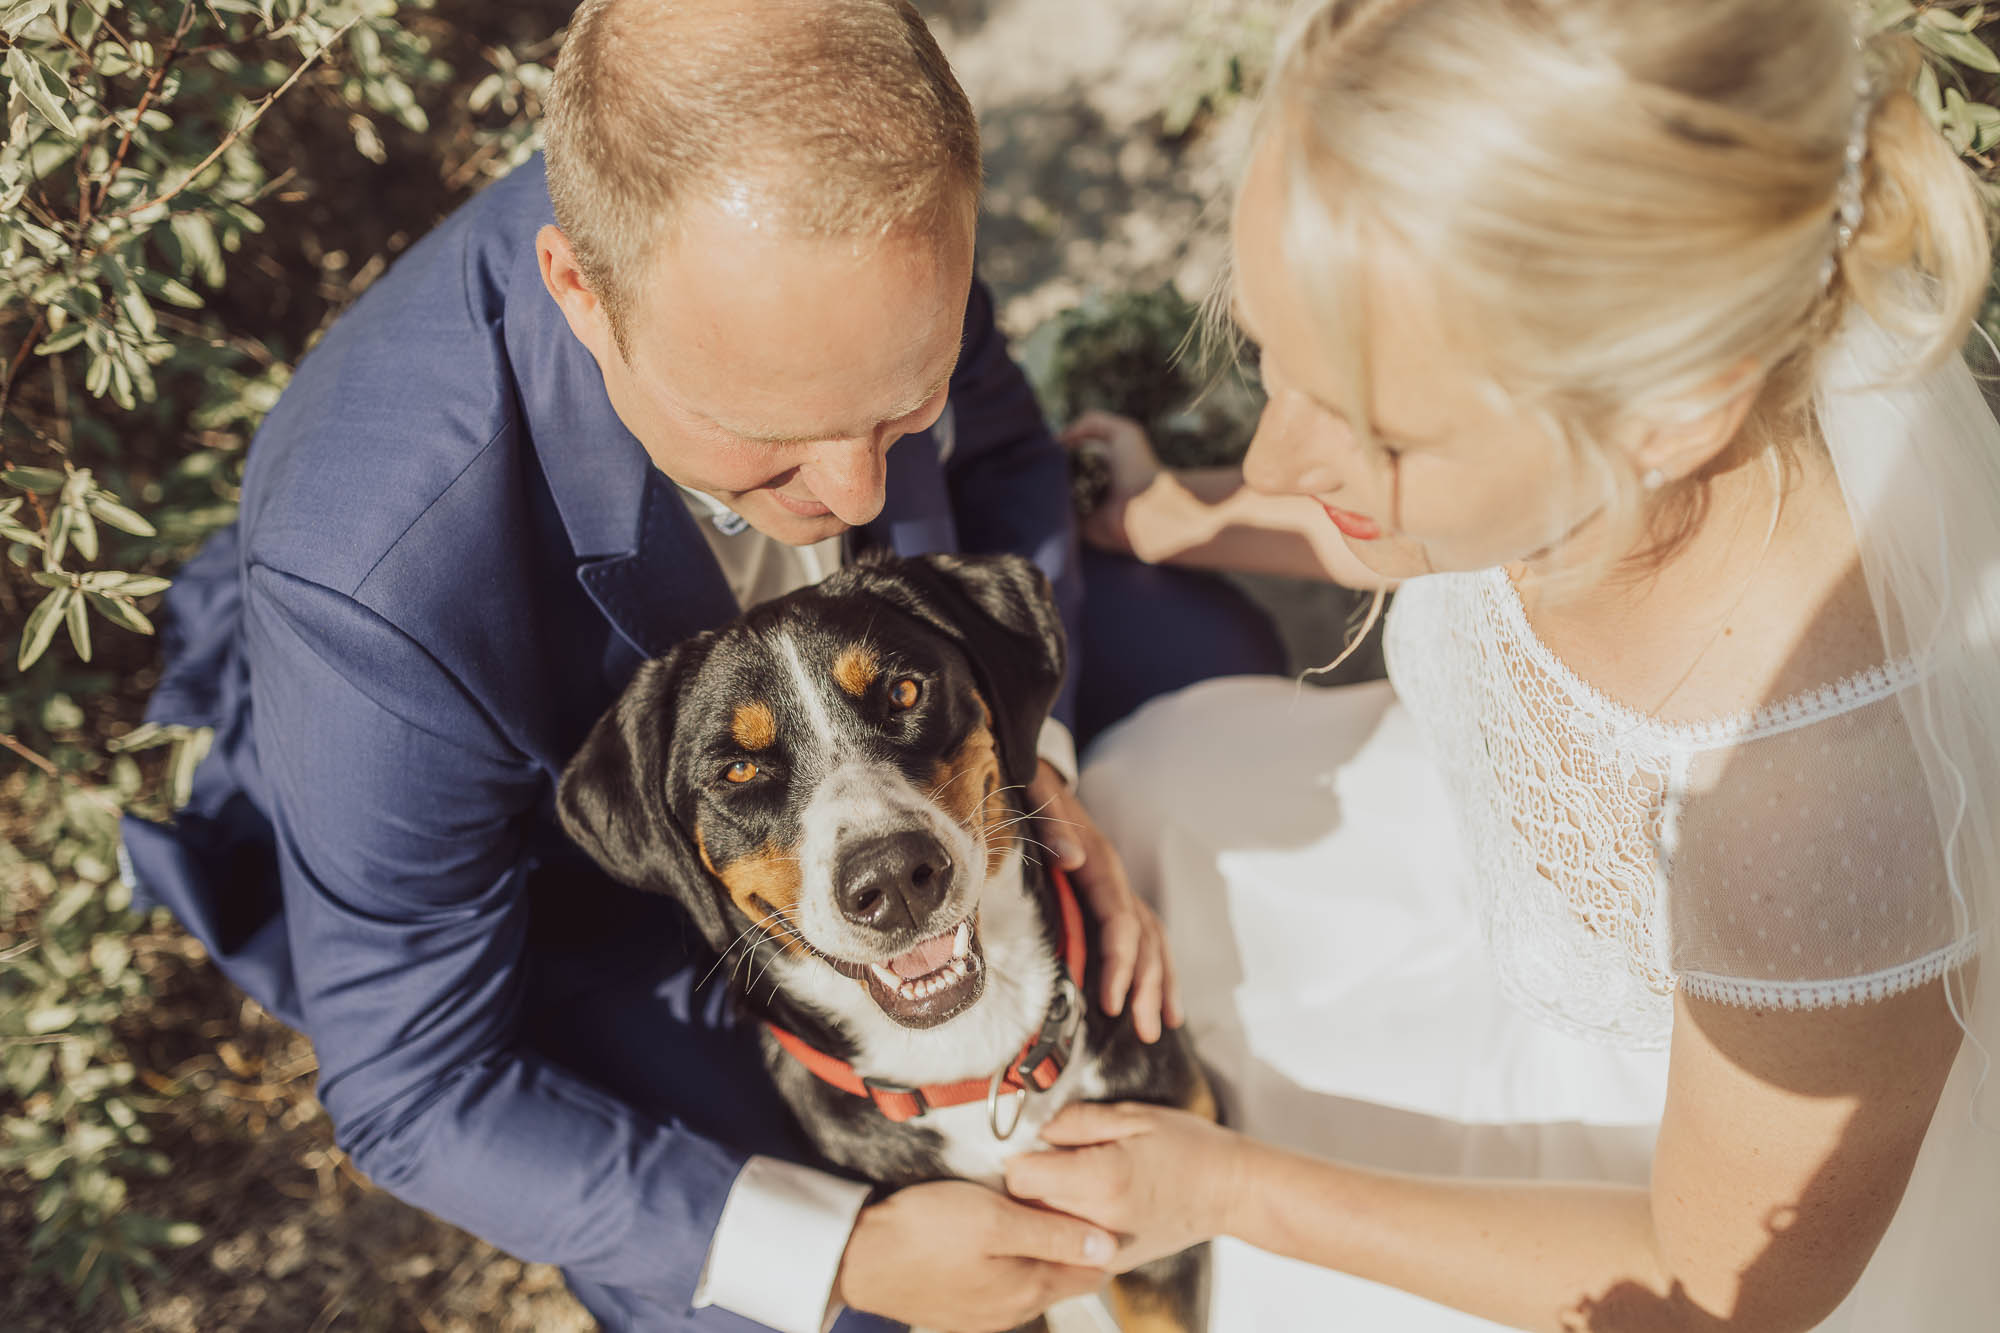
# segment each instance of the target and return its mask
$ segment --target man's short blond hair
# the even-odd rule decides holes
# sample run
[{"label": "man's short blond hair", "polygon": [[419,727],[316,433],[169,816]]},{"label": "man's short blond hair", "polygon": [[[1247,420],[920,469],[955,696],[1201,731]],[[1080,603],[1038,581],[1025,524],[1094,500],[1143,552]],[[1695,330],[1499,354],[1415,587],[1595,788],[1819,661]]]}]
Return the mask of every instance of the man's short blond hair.
[{"label": "man's short blond hair", "polygon": [[659,245],[690,201],[739,204],[793,234],[821,238],[880,235],[972,211],[981,174],[977,119],[922,18],[907,0],[583,0],[571,20],[548,97],[544,128],[547,177],[557,219],[623,347],[632,299]]}]

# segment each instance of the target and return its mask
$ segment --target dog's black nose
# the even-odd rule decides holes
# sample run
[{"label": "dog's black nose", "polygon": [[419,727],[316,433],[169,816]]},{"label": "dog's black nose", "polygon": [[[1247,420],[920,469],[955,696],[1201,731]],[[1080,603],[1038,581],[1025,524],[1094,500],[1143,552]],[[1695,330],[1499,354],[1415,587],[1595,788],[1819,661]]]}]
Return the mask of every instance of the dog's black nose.
[{"label": "dog's black nose", "polygon": [[833,870],[836,902],[843,915],[856,925],[878,930],[913,929],[923,926],[942,902],[949,887],[953,862],[948,852],[929,832],[904,831],[860,841],[842,852]]}]

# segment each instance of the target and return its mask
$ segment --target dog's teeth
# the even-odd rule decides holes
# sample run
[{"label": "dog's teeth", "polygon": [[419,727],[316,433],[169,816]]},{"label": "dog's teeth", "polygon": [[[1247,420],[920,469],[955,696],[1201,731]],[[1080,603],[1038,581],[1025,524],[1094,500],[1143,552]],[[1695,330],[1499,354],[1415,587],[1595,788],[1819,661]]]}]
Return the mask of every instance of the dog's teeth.
[{"label": "dog's teeth", "polygon": [[878,964],[872,964],[870,968],[875,977],[887,988],[893,991],[899,989],[903,983],[897,975],[887,968]]},{"label": "dog's teeth", "polygon": [[970,926],[969,919],[960,923],[955,933],[954,946],[954,958],[961,958],[966,955],[969,950],[970,938]]}]

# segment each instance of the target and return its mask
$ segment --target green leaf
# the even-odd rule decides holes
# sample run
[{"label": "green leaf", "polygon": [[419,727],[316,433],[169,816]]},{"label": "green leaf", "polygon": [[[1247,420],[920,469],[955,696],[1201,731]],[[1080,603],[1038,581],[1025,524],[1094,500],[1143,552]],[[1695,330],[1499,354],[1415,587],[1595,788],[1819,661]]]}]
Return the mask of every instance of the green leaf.
[{"label": "green leaf", "polygon": [[149,635],[154,632],[154,627],[148,618],[129,602],[117,597],[86,591],[83,595],[100,615],[117,626],[137,633]]},{"label": "green leaf", "polygon": [[1870,31],[1882,32],[1901,24],[1916,13],[1915,6],[1906,0],[1875,0],[1870,16]]},{"label": "green leaf", "polygon": [[76,550],[86,560],[93,561],[97,559],[99,548],[97,527],[86,505],[78,504],[68,508],[71,517],[69,537]]},{"label": "green leaf", "polygon": [[221,288],[226,278],[226,269],[212,222],[207,216],[194,213],[174,214],[168,221],[172,233],[195,263],[202,281],[211,288]]},{"label": "green leaf", "polygon": [[172,585],[172,580],[158,576],[119,574],[117,582],[108,584],[102,590],[127,599],[148,596],[164,591]]},{"label": "green leaf", "polygon": [[158,278],[156,285],[158,294],[163,299],[182,308],[194,309],[201,308],[204,303],[199,294],[176,279],[169,277]]},{"label": "green leaf", "polygon": [[87,499],[88,508],[98,518],[110,526],[134,536],[149,537],[157,535],[155,527],[145,518],[119,503],[107,493],[99,491],[90,494]]},{"label": "green leaf", "polygon": [[7,9],[4,16],[0,16],[0,30],[10,39],[17,38],[34,21],[50,11],[53,6],[52,0],[22,0]]},{"label": "green leaf", "polygon": [[110,383],[112,371],[112,358],[110,354],[100,349],[92,359],[85,376],[85,385],[87,392],[96,397],[103,397]]},{"label": "green leaf", "polygon": [[60,568],[67,549],[69,534],[74,521],[73,511],[66,505],[58,509],[52,522],[45,557],[45,566],[51,570]]},{"label": "green leaf", "polygon": [[0,482],[5,482],[20,490],[46,494],[61,489],[65,479],[63,472],[52,469],[33,467],[12,466],[0,472]]},{"label": "green leaf", "polygon": [[51,92],[38,65],[20,45],[9,49],[3,69],[15,89],[60,133],[67,137],[75,137],[75,127],[61,104]]},{"label": "green leaf", "polygon": [[46,596],[30,615],[23,631],[17,666],[23,672],[36,661],[48,647],[74,593],[69,589],[57,589]]},{"label": "green leaf", "polygon": [[85,598],[72,596],[68,603],[66,619],[71,640],[80,658],[87,663],[91,658],[91,638]]},{"label": "green leaf", "polygon": [[76,1010],[73,1005],[58,1004],[43,1007],[32,1011],[28,1014],[24,1023],[24,1030],[30,1035],[46,1035],[63,1029],[76,1020]]},{"label": "green leaf", "polygon": [[62,330],[46,339],[35,348],[35,352],[40,355],[52,355],[65,351],[83,341],[87,326],[80,322],[72,322]]},{"label": "green leaf", "polygon": [[[2000,74],[2000,58],[1977,37],[1970,33],[1937,26],[1920,25],[1914,31],[1915,38],[1927,48],[1976,70],[1988,73]],[[1925,18],[1950,12],[1933,9],[1925,11]]]}]

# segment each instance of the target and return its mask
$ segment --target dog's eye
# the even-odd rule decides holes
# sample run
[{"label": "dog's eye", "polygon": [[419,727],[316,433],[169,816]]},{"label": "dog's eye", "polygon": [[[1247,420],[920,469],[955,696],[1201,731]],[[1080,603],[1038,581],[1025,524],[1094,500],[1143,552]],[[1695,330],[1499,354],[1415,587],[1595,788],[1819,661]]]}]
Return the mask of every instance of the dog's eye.
[{"label": "dog's eye", "polygon": [[740,784],[748,782],[756,776],[759,770],[755,762],[740,760],[731,764],[723,773],[724,779],[733,784]]},{"label": "dog's eye", "polygon": [[921,685],[913,678],[902,678],[893,683],[889,690],[889,698],[892,705],[898,709],[906,710],[914,706],[921,696]]}]

